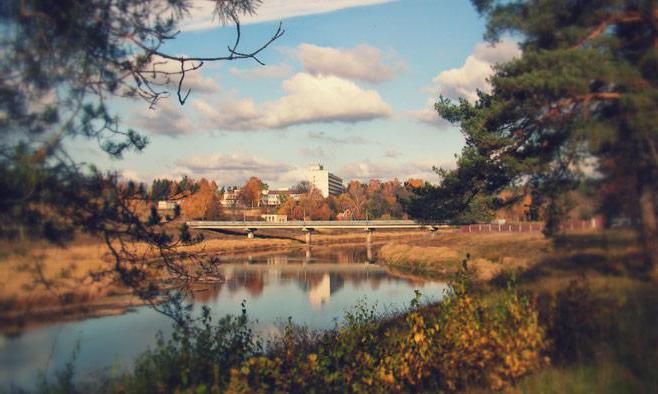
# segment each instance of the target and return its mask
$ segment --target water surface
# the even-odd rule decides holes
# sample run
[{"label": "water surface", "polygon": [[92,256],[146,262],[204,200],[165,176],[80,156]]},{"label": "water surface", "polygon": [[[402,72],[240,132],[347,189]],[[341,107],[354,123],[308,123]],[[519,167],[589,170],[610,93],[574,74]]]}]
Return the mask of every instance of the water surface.
[{"label": "water surface", "polygon": [[[280,323],[291,317],[294,322],[315,329],[332,328],[358,301],[376,305],[379,312],[406,308],[414,296],[414,290],[419,289],[426,300],[439,300],[446,287],[444,283],[396,275],[383,266],[366,262],[373,259],[372,251],[364,248],[338,248],[308,249],[268,255],[248,256],[223,259],[222,270],[227,281],[210,286],[195,293],[192,300],[195,306],[208,305],[215,317],[241,313],[241,303],[245,300],[249,318],[256,320],[255,329],[265,336],[276,335]],[[171,319],[147,307],[140,307],[126,314],[73,322],[57,323],[29,330],[16,337],[0,337],[0,387],[14,385],[31,388],[40,371],[45,371],[49,377],[69,361],[72,353],[77,347],[78,353],[74,361],[77,379],[84,381],[102,373],[116,373],[130,367],[135,357],[154,345],[156,332],[161,331],[167,336],[171,331]]]}]

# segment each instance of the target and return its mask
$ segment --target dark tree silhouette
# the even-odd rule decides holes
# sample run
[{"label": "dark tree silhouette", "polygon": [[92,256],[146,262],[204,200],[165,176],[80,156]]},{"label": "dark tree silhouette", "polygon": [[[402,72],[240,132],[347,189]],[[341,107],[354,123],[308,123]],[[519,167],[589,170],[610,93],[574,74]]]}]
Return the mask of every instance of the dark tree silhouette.
[{"label": "dark tree silhouette", "polygon": [[603,188],[614,188],[635,202],[624,214],[638,216],[649,269],[658,280],[658,222],[657,218],[658,164],[658,59],[658,4],[650,0],[610,0],[594,1],[528,0],[519,1],[473,0],[474,5],[487,21],[486,38],[495,43],[503,33],[511,33],[518,37],[523,54],[519,59],[497,66],[491,79],[492,93],[480,92],[476,104],[463,99],[456,103],[442,97],[435,106],[442,117],[460,126],[466,142],[455,171],[440,171],[443,178],[442,186],[423,191],[421,198],[448,212],[471,210],[478,196],[492,196],[506,188],[513,187],[541,197],[548,230],[554,232],[565,212],[562,200],[566,192],[577,187],[587,176],[582,164],[595,162]]},{"label": "dark tree silhouette", "polygon": [[[174,87],[179,104],[184,104],[190,93],[185,84],[185,77],[208,62],[250,59],[262,64],[259,54],[284,33],[280,26],[259,48],[240,50],[240,16],[254,13],[261,0],[211,0],[215,6],[213,13],[220,23],[234,23],[237,37],[223,52],[205,57],[174,56],[163,51],[163,44],[176,38],[178,24],[187,14],[192,4],[191,0],[9,0],[0,4],[0,170],[0,238],[44,239],[64,245],[78,231],[103,238],[116,262],[111,269],[98,275],[116,274],[142,297],[152,299],[162,278],[176,278],[181,284],[214,273],[213,266],[193,255],[179,252],[178,246],[195,242],[184,227],[177,235],[169,231],[152,215],[144,214],[144,204],[150,197],[143,185],[120,181],[118,174],[102,172],[92,164],[76,162],[67,152],[66,142],[75,138],[96,141],[100,151],[113,158],[120,158],[125,151],[142,151],[148,142],[146,137],[122,126],[119,118],[108,109],[107,101],[119,97],[145,100],[145,109],[170,96],[169,85]],[[159,189],[157,198],[176,199],[194,191],[194,186],[184,181],[170,189],[167,197]],[[136,244],[147,245],[147,251],[136,248]],[[172,71],[170,66],[173,61],[180,69]]]}]

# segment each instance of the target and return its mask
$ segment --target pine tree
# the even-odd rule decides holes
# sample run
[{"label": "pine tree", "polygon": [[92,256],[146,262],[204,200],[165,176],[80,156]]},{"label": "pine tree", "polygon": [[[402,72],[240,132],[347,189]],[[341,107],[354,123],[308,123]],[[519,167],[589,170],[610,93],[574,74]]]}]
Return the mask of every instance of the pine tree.
[{"label": "pine tree", "polygon": [[438,207],[456,211],[468,209],[477,196],[492,195],[507,187],[514,186],[542,196],[549,229],[555,230],[563,213],[561,202],[566,192],[576,187],[585,178],[584,163],[595,162],[604,188],[611,183],[635,202],[625,214],[637,214],[641,220],[640,230],[650,270],[658,278],[658,230],[656,215],[658,178],[658,21],[658,2],[654,0],[525,0],[512,2],[499,0],[472,0],[477,9],[487,20],[486,38],[493,43],[508,33],[519,40],[523,53],[520,58],[495,67],[495,73],[490,79],[491,93],[480,92],[476,104],[462,99],[456,103],[441,97],[436,107],[442,117],[461,126],[466,142],[456,170],[443,172],[443,183],[439,190],[428,191],[423,196]]}]

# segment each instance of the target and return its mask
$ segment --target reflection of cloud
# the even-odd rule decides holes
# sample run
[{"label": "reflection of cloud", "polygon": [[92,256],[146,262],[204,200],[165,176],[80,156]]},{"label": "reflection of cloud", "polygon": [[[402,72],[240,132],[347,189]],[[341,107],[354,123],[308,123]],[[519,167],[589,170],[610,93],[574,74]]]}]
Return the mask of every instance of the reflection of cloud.
[{"label": "reflection of cloud", "polygon": [[350,123],[388,117],[392,114],[392,110],[375,90],[364,90],[352,82],[335,76],[315,76],[305,73],[299,73],[283,82],[283,89],[287,94],[277,99],[257,105],[252,99],[238,100],[220,105],[214,105],[202,100],[195,100],[192,105],[206,118],[207,123],[219,129],[230,130],[253,130],[271,128],[276,129],[295,125],[319,122],[346,122]]},{"label": "reflection of cloud", "polygon": [[[274,20],[276,21],[291,17],[324,13],[353,7],[379,4],[391,2],[396,0],[267,0],[257,9],[255,14],[241,17],[240,20],[242,24],[255,23]],[[197,30],[217,27],[218,23],[213,17],[215,2],[209,1],[196,2],[190,11],[189,19],[182,26],[183,30]]]},{"label": "reflection of cloud", "polygon": [[331,282],[329,274],[325,273],[322,277],[321,281],[315,285],[311,284],[311,288],[308,293],[309,302],[314,309],[318,309],[330,298],[331,294]]},{"label": "reflection of cloud", "polygon": [[362,44],[352,48],[344,48],[322,47],[310,44],[300,44],[295,52],[305,71],[314,75],[332,75],[348,79],[354,79],[374,83],[379,83],[393,79],[396,73],[395,67],[382,63],[382,52],[377,48],[368,45]]}]

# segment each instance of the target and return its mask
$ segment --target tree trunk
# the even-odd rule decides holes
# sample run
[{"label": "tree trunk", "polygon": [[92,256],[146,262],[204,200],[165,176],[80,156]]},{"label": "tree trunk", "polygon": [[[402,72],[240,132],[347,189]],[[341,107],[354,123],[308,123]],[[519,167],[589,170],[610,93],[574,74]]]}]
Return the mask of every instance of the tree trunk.
[{"label": "tree trunk", "polygon": [[656,203],[652,183],[645,183],[640,186],[639,206],[642,223],[641,228],[642,241],[650,275],[654,281],[658,282],[658,221],[656,215]]}]

